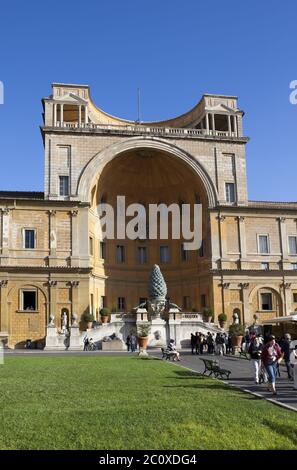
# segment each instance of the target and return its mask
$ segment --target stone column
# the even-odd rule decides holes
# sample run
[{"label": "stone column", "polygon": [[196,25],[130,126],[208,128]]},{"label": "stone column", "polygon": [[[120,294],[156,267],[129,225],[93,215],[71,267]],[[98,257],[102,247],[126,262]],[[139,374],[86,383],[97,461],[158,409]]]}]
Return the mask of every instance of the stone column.
[{"label": "stone column", "polygon": [[231,120],[231,116],[229,115],[227,116],[228,122],[228,132],[231,137],[232,134]]},{"label": "stone column", "polygon": [[237,217],[238,223],[239,242],[240,246],[240,256],[241,268],[245,267],[243,265],[246,260],[247,256],[246,249],[246,236],[245,223],[245,219],[242,215]]},{"label": "stone column", "polygon": [[234,122],[234,132],[236,137],[238,137],[238,131],[237,120],[237,116],[235,115],[233,116]]},{"label": "stone column", "polygon": [[[49,289],[49,318],[52,314],[55,318],[55,322],[56,326],[59,326],[58,319],[59,321],[59,313],[57,307],[57,281],[51,279],[48,283]],[[47,319],[47,324],[49,321],[49,319]]]},{"label": "stone column", "polygon": [[83,207],[79,209],[78,220],[78,234],[79,256],[79,267],[90,267],[89,244],[89,215],[88,211],[89,211],[88,207]]},{"label": "stone column", "polygon": [[81,113],[82,105],[79,105],[79,110],[78,108],[79,115],[78,122],[78,126],[81,127]]},{"label": "stone column", "polygon": [[243,324],[248,323],[246,324],[251,323],[250,313],[251,313],[249,309],[249,293],[248,291],[249,283],[240,283],[239,286],[241,289],[242,309],[242,322]]},{"label": "stone column", "polygon": [[87,125],[88,121],[88,107],[86,104],[85,109],[85,122]]},{"label": "stone column", "polygon": [[53,122],[55,128],[57,124],[57,105],[55,102],[53,106],[54,108],[54,118]]},{"label": "stone column", "polygon": [[209,115],[207,112],[205,116],[206,124],[206,129],[208,135],[209,133]]},{"label": "stone column", "polygon": [[1,253],[0,264],[5,265],[8,263],[9,253],[9,233],[10,217],[10,213],[11,209],[7,208],[3,208],[5,209],[1,209],[2,218],[1,227],[1,243],[2,247]]},{"label": "stone column", "polygon": [[218,262],[220,259],[220,243],[219,226],[216,214],[214,214],[210,213],[210,217],[211,233],[212,234],[211,239],[211,247],[212,265],[212,269],[216,269],[220,266],[218,266]]},{"label": "stone column", "polygon": [[72,318],[74,314],[77,315],[78,315],[79,303],[79,288],[78,290],[79,285],[79,281],[73,280],[74,281],[70,281],[71,291],[71,316]]},{"label": "stone column", "polygon": [[226,308],[226,303],[229,303],[227,302],[226,301],[226,297],[225,290],[228,289],[229,289],[230,283],[226,282],[222,282],[221,285],[222,305],[222,313],[227,313],[225,312]]},{"label": "stone column", "polygon": [[281,285],[281,286],[283,289],[283,300],[284,298],[283,307],[283,314],[284,316],[289,315],[292,311],[292,300],[291,283],[289,283],[284,281]]},{"label": "stone column", "polygon": [[[278,218],[279,224],[280,236],[280,240],[282,259],[282,263],[285,263],[289,261],[288,258],[288,252],[287,239],[286,220],[284,217],[280,217]],[[285,266],[283,266],[283,269],[285,269]]]},{"label": "stone column", "polygon": [[225,223],[224,222],[226,218],[225,216],[221,215],[218,216],[219,226],[220,248],[221,266],[221,268],[223,268],[223,264],[226,259],[227,253],[227,232],[226,234],[227,227]]},{"label": "stone column", "polygon": [[57,263],[57,228],[56,211],[54,210],[50,210],[48,211],[49,219],[49,266],[55,266]]},{"label": "stone column", "polygon": [[60,107],[60,123],[63,124],[64,118],[64,104],[61,104]]},{"label": "stone column", "polygon": [[8,291],[7,287],[8,281],[6,280],[1,280],[0,283],[0,298],[1,296],[0,305],[0,332],[6,332],[8,333],[9,326],[8,324],[9,320],[8,315],[8,301],[7,297],[8,295]]},{"label": "stone column", "polygon": [[212,125],[213,136],[214,134],[215,136],[215,120],[213,112],[211,115]]},{"label": "stone column", "polygon": [[71,266],[78,266],[79,264],[79,255],[78,224],[78,210],[73,210],[70,212],[71,220]]}]

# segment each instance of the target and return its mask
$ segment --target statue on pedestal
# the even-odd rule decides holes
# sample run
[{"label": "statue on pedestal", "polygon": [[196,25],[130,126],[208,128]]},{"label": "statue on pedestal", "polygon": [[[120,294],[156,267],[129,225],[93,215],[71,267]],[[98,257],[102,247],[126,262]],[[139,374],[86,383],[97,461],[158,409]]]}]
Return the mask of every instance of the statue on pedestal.
[{"label": "statue on pedestal", "polygon": [[64,310],[61,316],[61,332],[65,334],[67,331],[68,321],[68,317],[66,312]]}]

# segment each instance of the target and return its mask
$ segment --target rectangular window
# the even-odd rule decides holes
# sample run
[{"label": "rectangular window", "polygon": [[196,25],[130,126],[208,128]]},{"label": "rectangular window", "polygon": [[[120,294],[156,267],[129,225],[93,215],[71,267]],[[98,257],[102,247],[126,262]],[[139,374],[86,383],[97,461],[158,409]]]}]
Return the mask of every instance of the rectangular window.
[{"label": "rectangular window", "polygon": [[294,255],[296,255],[297,253],[297,237],[295,236],[290,236],[288,237],[289,245],[289,254]]},{"label": "rectangular window", "polygon": [[292,263],[291,265],[293,270],[297,270],[297,263]]},{"label": "rectangular window", "polygon": [[118,300],[118,311],[124,311],[125,309],[125,297],[119,297]]},{"label": "rectangular window", "polygon": [[100,242],[100,258],[105,260],[106,258],[106,243],[104,242]]},{"label": "rectangular window", "polygon": [[184,296],[183,299],[183,309],[185,310],[189,310],[190,308],[190,297],[188,296]]},{"label": "rectangular window", "polygon": [[258,252],[262,254],[268,254],[269,252],[269,240],[268,235],[258,235]]},{"label": "rectangular window", "polygon": [[21,293],[21,310],[23,310],[36,311],[37,303],[37,292],[34,290],[23,290]]},{"label": "rectangular window", "polygon": [[261,296],[261,310],[272,310],[272,294],[270,293],[262,293]]},{"label": "rectangular window", "polygon": [[69,196],[69,176],[59,176],[59,184],[60,196]]},{"label": "rectangular window", "polygon": [[296,303],[297,303],[297,293],[293,293],[293,302]]},{"label": "rectangular window", "polygon": [[35,230],[31,229],[25,229],[24,234],[24,245],[25,249],[35,249]]},{"label": "rectangular window", "polygon": [[124,263],[125,261],[125,247],[121,245],[117,245],[116,254],[116,259],[117,263]]},{"label": "rectangular window", "polygon": [[146,247],[138,247],[138,262],[141,264],[145,264],[147,261],[147,251]]},{"label": "rectangular window", "polygon": [[168,263],[169,261],[169,250],[168,246],[161,246],[160,249],[160,262],[163,263]]},{"label": "rectangular window", "polygon": [[184,243],[182,243],[181,246],[181,261],[188,261],[189,257],[189,255],[188,250],[185,250],[184,247]]},{"label": "rectangular window", "polygon": [[229,203],[233,203],[236,201],[235,188],[235,184],[233,183],[225,183],[226,199],[227,202]]},{"label": "rectangular window", "polygon": [[201,296],[201,308],[207,307],[206,306],[206,296],[207,295],[203,294]]},{"label": "rectangular window", "polygon": [[94,254],[94,247],[93,238],[91,237],[89,237],[89,252],[90,256],[93,256]]},{"label": "rectangular window", "polygon": [[105,308],[106,306],[106,298],[105,296],[101,296],[100,303],[100,308]]},{"label": "rectangular window", "polygon": [[267,262],[262,262],[261,265],[261,269],[264,270],[268,271],[269,269],[269,263]]}]

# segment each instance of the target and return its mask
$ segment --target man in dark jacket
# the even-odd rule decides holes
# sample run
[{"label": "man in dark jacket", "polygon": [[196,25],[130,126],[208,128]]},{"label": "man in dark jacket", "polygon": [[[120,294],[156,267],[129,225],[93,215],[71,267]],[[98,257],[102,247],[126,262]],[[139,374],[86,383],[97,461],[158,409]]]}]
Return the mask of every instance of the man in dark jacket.
[{"label": "man in dark jacket", "polygon": [[287,371],[289,380],[293,380],[292,371],[290,361],[290,355],[291,351],[290,348],[291,338],[290,334],[286,334],[285,336],[280,343],[280,346],[282,351],[284,355],[284,359],[286,366]]}]

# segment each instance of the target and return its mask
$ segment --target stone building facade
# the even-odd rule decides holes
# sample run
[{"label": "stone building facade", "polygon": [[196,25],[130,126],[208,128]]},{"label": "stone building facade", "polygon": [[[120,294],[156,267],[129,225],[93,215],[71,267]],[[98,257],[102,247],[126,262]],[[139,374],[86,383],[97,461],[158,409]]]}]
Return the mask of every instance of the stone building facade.
[{"label": "stone building facade", "polygon": [[[233,313],[238,313],[241,322],[250,324],[255,313],[262,320],[272,316],[283,316],[297,310],[297,203],[249,201],[247,192],[245,146],[248,140],[243,131],[243,112],[239,109],[235,96],[204,95],[194,108],[181,116],[162,122],[133,122],[111,116],[96,107],[91,98],[88,86],[53,83],[51,97],[43,99],[44,122],[41,128],[44,145],[44,193],[12,192],[0,191],[0,337],[7,339],[9,347],[22,347],[28,338],[43,341],[50,314],[54,315],[58,328],[64,311],[70,321],[73,314],[80,316],[89,310],[98,320],[100,307],[107,306],[114,312],[130,312],[147,297],[147,281],[152,264],[159,264],[166,280],[170,299],[188,312],[199,312],[205,307],[213,307],[216,320],[218,313],[225,312],[230,322]],[[150,203],[201,203],[203,210],[203,242],[200,250],[183,252],[183,240],[116,239],[102,240],[97,206],[101,202],[115,206],[118,195],[125,195],[127,204],[137,202],[146,206]]]}]

